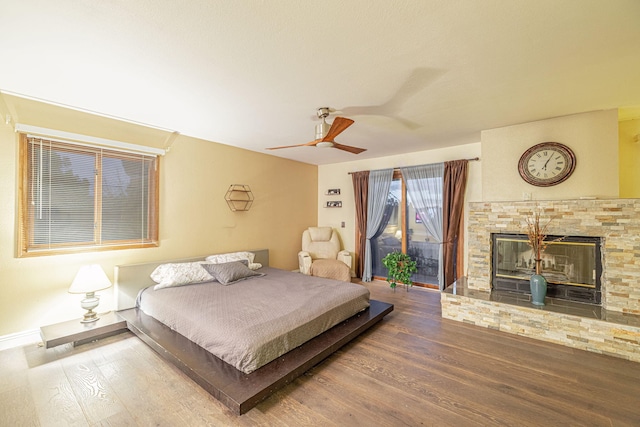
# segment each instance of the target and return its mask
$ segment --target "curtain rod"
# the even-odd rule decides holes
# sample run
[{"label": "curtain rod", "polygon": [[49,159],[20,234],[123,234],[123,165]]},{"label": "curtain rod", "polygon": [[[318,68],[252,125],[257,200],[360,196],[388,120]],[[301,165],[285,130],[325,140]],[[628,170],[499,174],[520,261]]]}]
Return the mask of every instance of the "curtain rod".
[{"label": "curtain rod", "polygon": [[[478,157],[474,157],[476,158],[463,159],[461,160],[474,161],[478,161],[481,159]],[[349,176],[350,175],[357,172],[348,172]],[[400,169],[398,168],[394,168],[394,171],[398,171]],[[443,161],[442,163],[444,163]]]}]

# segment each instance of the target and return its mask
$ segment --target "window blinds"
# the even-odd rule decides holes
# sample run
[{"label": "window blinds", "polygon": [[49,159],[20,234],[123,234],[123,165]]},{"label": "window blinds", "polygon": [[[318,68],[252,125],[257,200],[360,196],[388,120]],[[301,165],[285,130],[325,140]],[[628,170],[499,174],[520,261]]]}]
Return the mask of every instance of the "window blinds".
[{"label": "window blinds", "polygon": [[27,155],[26,164],[27,174],[26,213],[23,217],[23,239],[26,244],[25,252],[90,246],[131,245],[141,246],[157,242],[157,157],[141,154],[127,153],[60,142],[38,137],[28,136],[26,140]]}]

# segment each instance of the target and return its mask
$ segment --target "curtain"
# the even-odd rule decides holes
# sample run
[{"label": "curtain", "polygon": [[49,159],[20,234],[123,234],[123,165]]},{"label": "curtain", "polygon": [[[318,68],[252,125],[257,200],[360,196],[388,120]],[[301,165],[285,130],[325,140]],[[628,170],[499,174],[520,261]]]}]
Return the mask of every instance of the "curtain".
[{"label": "curtain", "polygon": [[376,232],[370,239],[377,239],[384,231],[387,226],[393,212],[398,209],[398,201],[393,198],[389,197],[388,198],[385,203],[383,214],[380,223]]},{"label": "curtain", "polygon": [[454,264],[454,252],[460,226],[460,222],[464,208],[464,197],[466,189],[468,165],[468,160],[457,160],[444,163],[443,208],[443,222],[444,248],[443,252],[444,272],[445,279],[444,284],[444,288],[450,285],[457,279]]},{"label": "curtain", "polygon": [[382,223],[391,182],[393,177],[393,169],[383,169],[383,170],[370,171],[369,178],[367,208],[367,215],[366,236],[364,266],[362,280],[368,282],[372,280],[372,273],[371,240],[377,233],[381,223]]},{"label": "curtain", "polygon": [[382,235],[388,224],[393,212],[399,208],[399,204],[397,199],[388,196],[388,198],[386,202],[381,220],[377,230],[374,235],[370,238],[371,248],[371,266],[377,265],[378,266],[382,265],[381,261],[380,256],[379,248],[377,239]]},{"label": "curtain", "polygon": [[353,172],[352,177],[356,214],[356,221],[355,264],[354,268],[357,277],[363,278],[364,268],[364,256],[366,244],[367,205],[369,178],[369,171],[362,171],[360,172]]},{"label": "curtain", "polygon": [[400,168],[405,181],[408,194],[411,199],[414,206],[420,217],[428,235],[440,244],[438,254],[438,283],[440,290],[444,289],[443,248],[443,209],[442,205],[443,197],[443,187],[444,163],[432,164]]}]

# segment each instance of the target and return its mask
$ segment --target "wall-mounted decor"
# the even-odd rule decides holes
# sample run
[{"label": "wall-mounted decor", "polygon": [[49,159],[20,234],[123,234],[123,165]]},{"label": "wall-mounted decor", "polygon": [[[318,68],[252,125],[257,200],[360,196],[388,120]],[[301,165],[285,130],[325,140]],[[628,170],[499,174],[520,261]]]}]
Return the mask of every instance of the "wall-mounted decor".
[{"label": "wall-mounted decor", "polygon": [[341,208],[342,206],[342,202],[340,201],[327,201],[326,203],[326,207],[329,208]]},{"label": "wall-mounted decor", "polygon": [[231,211],[248,211],[252,205],[254,197],[250,188],[248,185],[232,184],[229,188],[225,196],[225,199]]},{"label": "wall-mounted decor", "polygon": [[570,177],[576,166],[576,158],[574,152],[566,145],[555,142],[544,142],[533,146],[524,152],[519,161],[518,165],[518,169],[521,176],[526,182],[534,186],[545,187],[556,185],[564,181]]},{"label": "wall-mounted decor", "polygon": [[326,193],[326,195],[339,195],[341,194],[341,190],[338,188],[336,189],[328,189]]}]

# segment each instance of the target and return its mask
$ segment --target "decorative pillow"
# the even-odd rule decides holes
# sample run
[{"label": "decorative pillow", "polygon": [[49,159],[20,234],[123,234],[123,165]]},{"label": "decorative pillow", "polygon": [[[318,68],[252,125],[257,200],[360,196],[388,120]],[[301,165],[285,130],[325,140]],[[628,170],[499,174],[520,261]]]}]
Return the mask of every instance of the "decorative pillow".
[{"label": "decorative pillow", "polygon": [[248,261],[248,267],[252,270],[257,270],[263,266],[259,263],[254,263],[255,254],[251,252],[245,251],[237,252],[221,254],[213,255],[207,257],[206,260],[207,262],[215,264],[226,263],[235,261],[246,260]]},{"label": "decorative pillow", "polygon": [[228,285],[253,277],[258,277],[263,276],[266,274],[253,271],[246,266],[243,262],[233,261],[233,262],[213,264],[202,264],[202,268],[204,269],[219,282],[223,285]]},{"label": "decorative pillow", "polygon": [[153,289],[160,289],[168,287],[179,286],[190,284],[200,283],[214,280],[213,276],[208,273],[202,266],[203,262],[189,262],[187,263],[168,263],[159,265],[150,275],[151,279],[158,284]]}]

